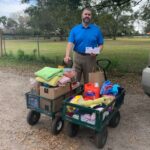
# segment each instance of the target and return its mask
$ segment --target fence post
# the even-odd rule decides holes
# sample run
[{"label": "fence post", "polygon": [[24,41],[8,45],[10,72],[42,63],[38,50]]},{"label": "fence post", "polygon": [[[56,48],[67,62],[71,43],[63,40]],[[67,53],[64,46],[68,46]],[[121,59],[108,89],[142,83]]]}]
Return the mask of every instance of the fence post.
[{"label": "fence post", "polygon": [[37,34],[37,43],[38,53],[38,57],[40,57],[40,53],[39,44],[39,36]]},{"label": "fence post", "polygon": [[2,29],[0,29],[0,57],[3,56],[3,52],[2,41]]},{"label": "fence post", "polygon": [[3,36],[3,47],[4,53],[6,56],[6,51],[5,40],[5,36]]}]

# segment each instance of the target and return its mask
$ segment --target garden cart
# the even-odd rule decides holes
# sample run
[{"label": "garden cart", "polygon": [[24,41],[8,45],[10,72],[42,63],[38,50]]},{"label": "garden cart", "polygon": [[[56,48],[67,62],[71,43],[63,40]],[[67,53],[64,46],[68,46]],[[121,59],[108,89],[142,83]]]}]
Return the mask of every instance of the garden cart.
[{"label": "garden cart", "polygon": [[[62,130],[64,122],[62,119],[62,114],[61,116],[62,108],[62,104],[63,100],[70,96],[75,95],[81,93],[82,90],[83,92],[83,86],[80,86],[60,96],[55,99],[50,99],[33,94],[30,92],[26,93],[26,104],[28,109],[30,109],[30,110],[27,116],[27,121],[29,125],[33,125],[37,124],[40,118],[41,114],[44,114],[52,118],[52,123],[51,132],[55,135],[56,135]],[[44,108],[43,106],[44,103]]]},{"label": "garden cart", "polygon": [[[25,94],[26,96],[26,105],[29,110],[30,108],[30,110],[27,116],[27,120],[28,124],[33,126],[33,125],[37,124],[40,118],[41,114],[44,114],[52,118],[52,122],[51,131],[54,135],[56,135],[62,130],[64,122],[62,119],[62,106],[64,99],[65,99],[71,96],[76,95],[82,92],[83,90],[83,86],[81,85],[77,86],[73,88],[72,89],[71,84],[70,82],[70,87],[68,91],[55,98],[49,97],[51,96],[46,97],[39,95],[41,94],[32,93],[32,91],[29,92]],[[50,88],[44,88],[44,92],[47,92],[45,91],[50,89],[53,90],[53,87],[48,87]],[[72,66],[72,62],[68,65]],[[57,91],[57,93],[61,92],[62,91]]]},{"label": "garden cart", "polygon": [[[107,132],[107,128],[108,124],[109,126],[114,128],[119,124],[120,118],[120,114],[119,110],[124,101],[125,90],[124,89],[120,87],[118,90],[119,91],[115,98],[112,102],[105,106],[103,110],[101,111],[88,107],[83,106],[76,104],[70,103],[70,100],[73,98],[68,98],[64,101],[63,112],[63,120],[67,121],[67,134],[71,137],[77,136],[78,130],[80,126],[89,128],[94,130],[95,132],[95,142],[97,147],[99,148],[103,148],[107,140],[108,130]],[[97,65],[102,68],[104,72],[105,80],[107,79],[105,70],[108,68],[111,62],[108,60],[106,59],[102,59],[104,60],[99,60],[97,61]],[[84,115],[95,115],[95,120],[92,122],[90,122],[84,119],[83,116]],[[73,108],[73,109],[75,113],[70,112],[68,109],[69,108]],[[103,63],[101,62],[106,62],[106,63],[105,67],[99,65]]]}]

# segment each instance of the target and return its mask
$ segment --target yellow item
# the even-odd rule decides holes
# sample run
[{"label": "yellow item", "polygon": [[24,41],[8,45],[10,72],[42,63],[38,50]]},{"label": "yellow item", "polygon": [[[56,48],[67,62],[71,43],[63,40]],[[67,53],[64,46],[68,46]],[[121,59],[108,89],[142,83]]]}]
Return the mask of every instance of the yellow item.
[{"label": "yellow item", "polygon": [[104,97],[100,98],[93,100],[81,101],[77,104],[84,106],[89,107],[93,105],[98,105],[103,103],[105,99]]},{"label": "yellow item", "polygon": [[92,107],[98,105],[104,104],[108,105],[109,104],[114,100],[114,96],[104,96],[102,97],[94,100],[80,101],[79,100],[78,104],[84,106],[88,107]]},{"label": "yellow item", "polygon": [[[87,107],[91,107],[92,108],[97,105],[102,105],[103,104],[107,105],[111,103],[115,98],[114,96],[104,96],[100,98],[93,100],[89,100],[85,101],[82,96],[83,95],[78,95],[74,97],[70,102],[70,103],[75,104],[81,105]],[[70,112],[73,112],[75,109],[75,107],[69,106],[67,106],[67,110]]]},{"label": "yellow item", "polygon": [[[83,101],[83,99],[82,95],[78,95],[74,97],[70,102],[70,103],[74,104],[78,104],[80,102],[78,101]],[[75,107],[69,106],[67,106],[67,110],[70,112],[73,112],[75,109]]]},{"label": "yellow item", "polygon": [[102,102],[106,105],[109,105],[115,98],[115,96],[112,96],[106,95],[102,97],[106,98],[104,102]]},{"label": "yellow item", "polygon": [[61,76],[55,76],[52,78],[48,81],[47,81],[40,77],[36,77],[36,81],[40,82],[45,83],[51,86],[57,86],[58,81],[60,80]]},{"label": "yellow item", "polygon": [[64,68],[64,66],[60,65],[58,65],[58,68]]}]

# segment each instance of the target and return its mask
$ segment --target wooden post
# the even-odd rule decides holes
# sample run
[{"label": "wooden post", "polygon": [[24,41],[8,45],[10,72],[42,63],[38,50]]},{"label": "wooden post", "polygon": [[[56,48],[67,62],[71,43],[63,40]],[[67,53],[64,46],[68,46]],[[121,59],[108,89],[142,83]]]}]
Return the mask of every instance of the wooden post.
[{"label": "wooden post", "polygon": [[6,51],[5,40],[5,36],[3,36],[3,47],[4,53],[6,56]]},{"label": "wooden post", "polygon": [[148,65],[149,67],[150,65],[150,52],[149,54]]},{"label": "wooden post", "polygon": [[0,28],[0,57],[3,56],[3,52],[2,39],[2,30]]},{"label": "wooden post", "polygon": [[37,43],[38,53],[38,57],[40,57],[40,53],[39,42],[39,36],[37,34]]}]

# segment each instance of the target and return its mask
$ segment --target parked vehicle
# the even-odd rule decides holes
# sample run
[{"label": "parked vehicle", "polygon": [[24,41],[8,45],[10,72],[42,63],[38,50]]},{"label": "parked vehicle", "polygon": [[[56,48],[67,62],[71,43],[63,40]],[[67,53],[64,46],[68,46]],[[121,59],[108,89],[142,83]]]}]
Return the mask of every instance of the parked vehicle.
[{"label": "parked vehicle", "polygon": [[150,96],[150,65],[148,66],[147,67],[143,69],[142,76],[142,86],[145,93],[149,96]]}]

